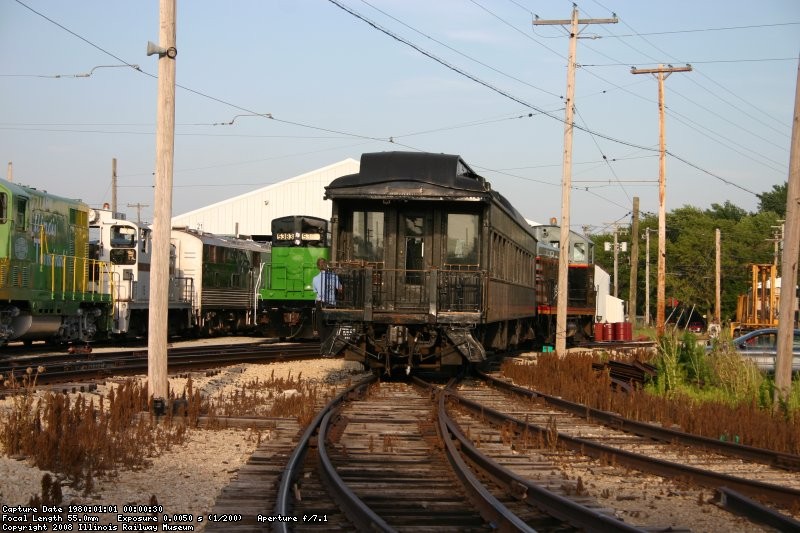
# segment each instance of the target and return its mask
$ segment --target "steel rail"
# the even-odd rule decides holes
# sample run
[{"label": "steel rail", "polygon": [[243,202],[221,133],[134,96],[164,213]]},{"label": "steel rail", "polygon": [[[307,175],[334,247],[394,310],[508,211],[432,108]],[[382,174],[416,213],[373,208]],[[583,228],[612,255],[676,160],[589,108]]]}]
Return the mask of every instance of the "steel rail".
[{"label": "steel rail", "polygon": [[[281,478],[276,497],[274,512],[275,516],[282,517],[289,517],[292,487],[302,472],[303,464],[312,438],[320,426],[325,415],[337,405],[341,403],[348,397],[377,381],[377,376],[373,375],[347,388],[333,399],[321,410],[317,414],[307,427],[300,439],[288,461]],[[274,523],[273,530],[280,533],[289,533],[289,527],[286,521],[279,521]]]},{"label": "steel rail", "polygon": [[[204,368],[213,365],[230,364],[263,361],[279,361],[291,359],[318,356],[318,347],[311,345],[277,345],[260,343],[172,348],[168,352],[168,371],[173,372],[179,369]],[[27,375],[24,371],[17,375],[15,371],[42,366],[45,371],[36,375],[37,385],[67,381],[92,374],[127,373],[147,372],[148,356],[147,350],[128,351],[95,354],[82,358],[68,357],[42,362],[38,365],[30,364],[0,368],[0,374],[10,375],[12,371],[19,382]]]},{"label": "steel rail", "polygon": [[517,386],[489,375],[481,371],[477,371],[479,376],[499,388],[530,398],[539,398],[549,404],[567,411],[577,416],[598,421],[610,427],[640,436],[666,442],[675,442],[714,451],[722,454],[793,471],[800,470],[800,456],[715,439],[658,426],[625,418],[617,414],[592,408],[560,398]]},{"label": "steel rail", "polygon": [[445,404],[446,395],[440,391],[438,400],[437,425],[440,436],[445,445],[445,452],[448,460],[482,516],[496,528],[505,531],[515,531],[536,532],[494,496],[479,480],[463,460],[453,439],[449,437],[450,433],[458,438],[458,434],[453,428],[454,424],[447,414]]},{"label": "steel rail", "polygon": [[779,531],[784,532],[800,532],[800,522],[789,516],[780,513],[726,487],[721,487],[717,489],[717,497],[721,505],[731,512],[744,516],[750,520],[756,522],[775,528]]},{"label": "steel rail", "polygon": [[[770,484],[705,470],[664,460],[655,459],[588,440],[569,436],[559,432],[557,437],[559,442],[569,449],[578,453],[599,459],[612,458],[619,464],[672,479],[688,479],[702,485],[714,488],[728,486],[749,495],[766,499],[790,508],[800,505],[800,490]],[[478,403],[451,393],[452,399],[473,412],[489,419],[497,425],[502,425],[510,422],[514,424],[513,430],[519,434],[527,431],[545,436],[549,434],[548,429],[520,420]]]},{"label": "steel rail", "polygon": [[[445,413],[448,418],[448,429],[458,439],[461,452],[501,486],[511,495],[574,527],[597,533],[642,532],[643,530],[606,514],[596,511],[546,489],[516,474],[480,452],[463,433],[457,424]],[[446,396],[451,396],[453,392],[445,391]]]},{"label": "steel rail", "polygon": [[337,472],[327,453],[326,441],[328,428],[335,410],[329,410],[323,418],[319,427],[318,442],[318,452],[323,478],[335,491],[334,497],[348,518],[362,531],[377,531],[393,533],[397,531],[364,503],[347,485]]}]

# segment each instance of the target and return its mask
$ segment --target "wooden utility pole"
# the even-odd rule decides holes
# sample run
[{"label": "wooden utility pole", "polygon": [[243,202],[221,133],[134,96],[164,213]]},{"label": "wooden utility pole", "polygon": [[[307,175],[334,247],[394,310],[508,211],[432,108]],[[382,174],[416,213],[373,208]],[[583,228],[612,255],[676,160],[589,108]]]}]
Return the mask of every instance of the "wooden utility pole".
[{"label": "wooden utility pole", "polygon": [[715,308],[714,321],[719,331],[721,327],[721,233],[719,227],[715,231]]},{"label": "wooden utility pole", "polygon": [[649,236],[651,228],[646,228],[645,238],[646,254],[645,277],[645,325],[650,326],[650,286],[649,288],[650,280],[650,238]]},{"label": "wooden utility pole", "polygon": [[111,209],[112,213],[118,212],[117,205],[117,159],[112,157],[112,196]]},{"label": "wooden utility pole", "polygon": [[167,357],[169,270],[173,172],[175,111],[176,37],[176,0],[160,0],[160,30],[159,37],[162,50],[157,52],[159,56],[156,146],[155,205],[153,227],[149,320],[148,329],[148,394],[157,412],[165,408],[168,395]]},{"label": "wooden utility pole", "polygon": [[605,224],[608,226],[613,226],[613,243],[605,242],[605,251],[613,251],[613,296],[618,298],[618,254],[621,248],[623,252],[627,251],[626,243],[619,243],[618,238],[620,224],[615,222]]},{"label": "wooden utility pole", "polygon": [[795,289],[798,279],[798,262],[800,254],[800,64],[799,62],[796,86],[796,93],[787,189],[786,217],[784,225],[784,237],[781,276],[781,297],[779,305],[779,315],[775,381],[775,391],[776,407],[788,401],[792,379],[794,313]]},{"label": "wooden utility pole", "polygon": [[633,197],[633,204],[632,219],[630,236],[631,240],[630,261],[631,268],[630,272],[629,293],[629,316],[631,323],[635,325],[636,321],[638,270],[639,240],[639,197]]},{"label": "wooden utility pole", "polygon": [[537,25],[557,25],[564,26],[569,25],[569,34],[570,38],[567,74],[567,91],[565,105],[565,117],[562,182],[561,223],[560,230],[557,305],[556,340],[555,351],[559,354],[566,354],[568,286],[568,268],[570,252],[569,236],[570,232],[570,215],[571,168],[574,104],[574,93],[577,39],[579,35],[579,25],[614,23],[618,22],[618,18],[606,19],[578,19],[578,7],[574,5],[571,20],[539,20],[538,15],[532,24]]},{"label": "wooden utility pole", "polygon": [[664,335],[665,325],[665,289],[666,267],[666,253],[665,249],[666,239],[666,210],[665,206],[666,188],[666,163],[665,130],[664,80],[673,72],[687,72],[692,70],[692,66],[676,67],[659,65],[657,69],[631,69],[631,74],[656,74],[658,81],[659,113],[659,212],[657,278],[657,306],[656,327],[658,336]]},{"label": "wooden utility pole", "polygon": [[150,205],[146,204],[137,203],[133,204],[129,203],[126,206],[136,208],[137,212],[137,224],[141,224],[141,212],[142,208],[147,207]]}]

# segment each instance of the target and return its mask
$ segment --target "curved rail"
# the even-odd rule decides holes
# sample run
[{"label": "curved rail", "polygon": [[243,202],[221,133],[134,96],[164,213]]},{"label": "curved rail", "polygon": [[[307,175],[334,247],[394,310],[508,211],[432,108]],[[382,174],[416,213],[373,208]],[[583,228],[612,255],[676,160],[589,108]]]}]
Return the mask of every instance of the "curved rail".
[{"label": "curved rail", "polygon": [[800,470],[800,456],[715,439],[628,419],[614,413],[599,410],[553,396],[514,385],[480,371],[476,371],[479,376],[497,387],[528,398],[540,398],[549,404],[583,418],[590,418],[613,428],[640,436],[667,442],[674,442],[715,451],[722,454],[789,470]]},{"label": "curved rail", "polygon": [[[594,458],[611,457],[619,464],[665,477],[690,479],[699,484],[716,488],[725,486],[751,496],[762,498],[791,508],[800,504],[800,490],[742,478],[663,460],[651,458],[635,453],[619,449],[588,440],[569,436],[559,432],[557,441],[570,449]],[[491,420],[497,424],[512,422],[515,426],[514,430],[520,432],[517,428],[544,435],[548,434],[548,429],[512,417],[488,407],[451,393],[451,397],[461,405]],[[540,396],[532,391],[526,391],[533,396]]]},{"label": "curved rail", "polygon": [[459,438],[460,433],[455,429],[455,425],[446,412],[445,403],[446,393],[440,393],[438,403],[438,427],[441,438],[445,445],[445,451],[448,459],[463,485],[468,491],[482,516],[490,522],[497,528],[507,531],[515,531],[536,532],[511,511],[493,495],[487,489],[477,478],[463,460],[453,439],[449,438],[448,434],[455,435],[463,447],[465,440]]},{"label": "curved rail", "polygon": [[346,484],[338,474],[327,453],[326,442],[327,432],[333,412],[332,410],[326,413],[322,420],[319,428],[318,447],[318,452],[322,468],[323,476],[330,485],[336,487],[337,492],[336,496],[347,517],[361,530],[391,532],[397,531],[390,526],[364,503]]},{"label": "curved rail", "polygon": [[[458,442],[458,447],[462,453],[513,496],[572,526],[594,532],[610,533],[625,532],[641,532],[642,530],[610,516],[588,508],[552,492],[515,474],[480,452],[462,432],[456,423],[449,417],[444,406],[444,399],[454,394],[448,387],[440,397],[439,420],[445,423],[448,431]],[[453,444],[450,439],[445,439],[449,450]]]},{"label": "curved rail", "polygon": [[[319,412],[307,427],[294,450],[284,470],[276,497],[275,516],[290,516],[289,506],[291,499],[292,486],[300,475],[304,459],[307,453],[312,436],[316,433],[324,417],[336,406],[343,402],[347,397],[377,381],[377,375],[372,376],[351,386],[338,395]],[[287,522],[275,522],[274,531],[282,533],[289,533]]]}]

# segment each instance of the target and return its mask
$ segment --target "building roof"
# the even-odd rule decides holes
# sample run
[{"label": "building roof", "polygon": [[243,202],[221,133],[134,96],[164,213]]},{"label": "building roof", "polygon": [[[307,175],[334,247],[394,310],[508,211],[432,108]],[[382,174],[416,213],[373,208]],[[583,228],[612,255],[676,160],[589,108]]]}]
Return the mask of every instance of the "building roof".
[{"label": "building roof", "polygon": [[270,226],[272,219],[289,215],[303,215],[319,217],[328,220],[331,215],[331,202],[324,200],[324,188],[332,181],[341,176],[358,172],[359,162],[351,158],[342,161],[284,180],[266,185],[255,190],[242,194],[172,217],[172,227],[187,227],[217,234],[262,235],[270,235]]}]

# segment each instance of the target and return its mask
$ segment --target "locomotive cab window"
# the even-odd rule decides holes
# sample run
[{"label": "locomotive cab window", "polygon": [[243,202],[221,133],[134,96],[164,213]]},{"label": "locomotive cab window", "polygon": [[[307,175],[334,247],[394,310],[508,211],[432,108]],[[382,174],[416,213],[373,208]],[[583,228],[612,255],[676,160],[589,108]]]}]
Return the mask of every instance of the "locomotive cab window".
[{"label": "locomotive cab window", "polygon": [[353,246],[352,259],[370,262],[380,262],[384,261],[384,212],[372,212],[358,211],[353,213],[352,226]]},{"label": "locomotive cab window", "polygon": [[136,244],[136,229],[126,226],[115,225],[111,227],[111,246],[114,248],[135,248]]},{"label": "locomotive cab window", "polygon": [[573,255],[572,260],[581,263],[587,262],[586,243],[578,242],[573,245]]},{"label": "locomotive cab window", "polygon": [[110,251],[109,256],[112,264],[119,265],[132,265],[136,263],[136,251],[132,249],[114,249]]},{"label": "locomotive cab window", "polygon": [[8,219],[8,198],[7,193],[3,192],[0,195],[0,224],[6,223]]},{"label": "locomotive cab window", "polygon": [[141,253],[148,253],[149,244],[150,230],[145,228],[141,228],[140,231]]},{"label": "locomotive cab window", "polygon": [[26,226],[25,222],[25,218],[27,206],[27,198],[20,197],[16,199],[16,209],[15,224],[15,228],[19,231],[25,230]]},{"label": "locomotive cab window", "polygon": [[477,267],[479,263],[479,248],[478,243],[479,217],[475,214],[464,214],[451,213],[447,214],[446,229],[447,240],[446,245],[446,265],[451,267],[456,265],[460,266],[469,265]]}]

